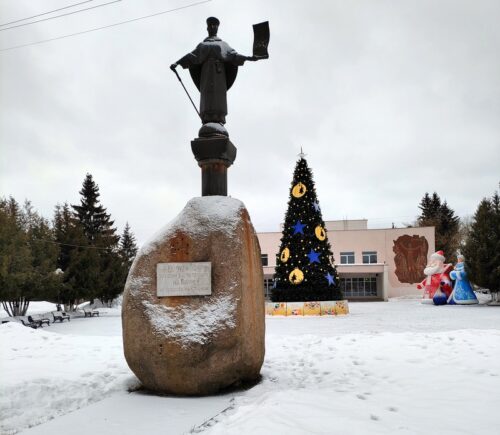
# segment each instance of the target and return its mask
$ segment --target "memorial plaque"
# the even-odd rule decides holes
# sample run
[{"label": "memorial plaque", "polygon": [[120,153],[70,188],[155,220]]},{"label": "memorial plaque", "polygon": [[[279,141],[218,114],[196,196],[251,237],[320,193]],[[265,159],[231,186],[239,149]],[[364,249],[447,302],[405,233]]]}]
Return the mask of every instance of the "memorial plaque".
[{"label": "memorial plaque", "polygon": [[185,262],[181,263],[157,263],[157,297],[180,296],[196,296],[211,295],[211,262]]}]

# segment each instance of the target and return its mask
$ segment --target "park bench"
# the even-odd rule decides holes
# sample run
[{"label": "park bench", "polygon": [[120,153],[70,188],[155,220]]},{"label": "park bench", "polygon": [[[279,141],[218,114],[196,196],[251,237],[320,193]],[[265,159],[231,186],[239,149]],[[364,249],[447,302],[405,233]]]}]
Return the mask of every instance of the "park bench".
[{"label": "park bench", "polygon": [[30,315],[29,317],[28,315],[28,321],[31,323],[35,323],[39,325],[41,328],[45,324],[48,326],[50,326],[50,320],[47,318],[42,317],[40,316],[34,317]]},{"label": "park bench", "polygon": [[21,322],[24,326],[30,327],[34,329],[36,329],[39,327],[41,327],[41,324],[37,322],[30,322],[28,319],[24,318],[20,317],[22,318],[19,318]]},{"label": "park bench", "polygon": [[87,308],[83,308],[84,315],[85,317],[89,317],[98,316],[99,318],[99,311],[94,309]]},{"label": "park bench", "polygon": [[62,322],[67,319],[69,322],[70,320],[70,316],[64,312],[52,312],[53,318],[54,318],[53,323],[54,323],[57,321]]}]

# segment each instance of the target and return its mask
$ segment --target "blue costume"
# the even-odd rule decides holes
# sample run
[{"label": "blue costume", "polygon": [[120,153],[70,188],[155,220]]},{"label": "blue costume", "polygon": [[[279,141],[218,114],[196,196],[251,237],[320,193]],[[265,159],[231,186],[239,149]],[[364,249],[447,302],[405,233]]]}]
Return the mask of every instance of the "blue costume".
[{"label": "blue costume", "polygon": [[455,281],[455,285],[453,290],[448,300],[448,304],[458,304],[462,305],[469,304],[477,304],[478,300],[467,277],[467,273],[465,270],[465,264],[462,262],[458,262],[454,269],[450,274],[451,279]]}]

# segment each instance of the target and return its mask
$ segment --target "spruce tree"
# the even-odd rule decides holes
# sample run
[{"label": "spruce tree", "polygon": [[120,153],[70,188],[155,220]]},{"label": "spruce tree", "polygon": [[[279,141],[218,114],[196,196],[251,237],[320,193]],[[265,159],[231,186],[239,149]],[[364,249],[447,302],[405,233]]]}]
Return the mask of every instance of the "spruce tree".
[{"label": "spruce tree", "polygon": [[53,300],[57,295],[60,284],[60,278],[56,275],[57,262],[57,258],[59,250],[58,246],[55,242],[54,232],[48,220],[41,216],[33,210],[30,203],[26,201],[23,213],[26,219],[25,228],[31,252],[32,262],[32,279],[24,293],[30,295],[30,300],[37,301]]},{"label": "spruce tree", "polygon": [[65,273],[65,286],[62,298],[66,308],[64,309],[76,310],[78,304],[84,301],[92,301],[100,296],[105,291],[102,287],[102,276],[105,271],[103,267],[104,262],[100,250],[94,248],[90,246],[84,247],[78,247],[72,251],[69,267]]},{"label": "spruce tree", "polygon": [[70,266],[73,273],[73,279],[69,281],[72,287],[82,294],[85,299],[99,298],[103,303],[107,303],[121,292],[124,286],[123,271],[114,269],[121,268],[119,259],[119,238],[110,215],[100,203],[99,187],[94,181],[91,174],[87,173],[80,191],[80,205],[71,205],[89,246],[85,248],[79,248]]},{"label": "spruce tree", "polygon": [[321,211],[316,194],[312,173],[302,152],[296,164],[291,185],[288,204],[274,278],[274,287],[272,293],[272,301],[277,302],[342,300],[339,280]]},{"label": "spruce tree", "polygon": [[419,226],[425,226],[431,224],[434,226],[437,225],[438,220],[441,206],[441,200],[438,194],[435,191],[432,195],[432,197],[426,192],[420,203],[419,208],[421,209],[421,213],[418,219]]},{"label": "spruce tree", "polygon": [[481,201],[473,217],[464,250],[465,261],[470,273],[470,278],[472,282],[484,288],[489,289],[493,296],[494,301],[498,299],[498,293],[500,290],[500,198],[497,191],[490,200],[486,198]]},{"label": "spruce tree", "polygon": [[57,265],[64,273],[68,268],[70,263],[72,251],[73,252],[79,247],[88,245],[88,242],[83,232],[82,226],[80,225],[78,220],[74,217],[67,203],[64,203],[63,206],[56,205],[54,215],[53,223],[55,238],[56,241],[59,245],[59,253],[57,261]]},{"label": "spruce tree", "polygon": [[99,260],[99,252],[91,246],[83,231],[83,227],[78,219],[71,211],[68,204],[66,203],[62,206],[56,205],[53,222],[55,238],[59,246],[59,254],[57,260],[57,267],[63,272],[62,276],[63,284],[60,289],[56,302],[60,304],[64,304],[66,310],[74,310],[79,302],[84,299],[91,299],[97,297],[98,281],[98,277],[100,273]]},{"label": "spruce tree", "polygon": [[446,201],[442,202],[438,194],[435,191],[431,196],[426,192],[420,203],[421,214],[417,219],[418,226],[435,226],[435,242],[436,250],[442,250],[445,254],[448,261],[455,261],[458,248],[460,244],[460,219],[455,214],[454,210],[449,207]]},{"label": "spruce tree", "polygon": [[127,221],[122,235],[120,239],[120,252],[128,271],[137,253],[138,249],[135,239],[135,237],[130,228],[130,227]]},{"label": "spruce tree", "polygon": [[128,272],[128,267],[119,254],[114,252],[105,254],[102,258],[103,266],[103,272],[100,276],[100,288],[102,289],[98,297],[104,305],[111,306],[113,300],[123,292]]},{"label": "spruce tree", "polygon": [[135,238],[127,221],[123,234],[120,238],[119,248],[117,252],[114,251],[103,254],[102,258],[104,271],[100,277],[102,292],[98,297],[103,304],[110,305],[115,297],[122,293],[129,270],[138,249],[135,240]]},{"label": "spruce tree", "polygon": [[116,229],[112,227],[114,223],[104,207],[99,202],[99,187],[94,181],[91,174],[87,173],[83,183],[82,189],[79,192],[81,196],[80,205],[72,205],[78,219],[83,227],[84,233],[91,245],[96,245],[100,243],[102,247],[115,247],[120,237],[116,235]]}]

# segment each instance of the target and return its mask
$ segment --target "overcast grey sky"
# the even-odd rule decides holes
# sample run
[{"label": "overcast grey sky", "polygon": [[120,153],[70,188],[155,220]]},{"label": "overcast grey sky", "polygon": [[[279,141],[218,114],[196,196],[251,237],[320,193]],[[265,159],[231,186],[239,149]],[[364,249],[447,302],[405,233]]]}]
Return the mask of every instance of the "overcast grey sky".
[{"label": "overcast grey sky", "polygon": [[[269,20],[271,29],[270,60],[244,64],[228,97],[229,113],[226,126],[239,154],[229,173],[229,194],[245,202],[257,231],[276,231],[284,218],[294,166],[302,145],[313,173],[324,220],[367,217],[372,227],[412,221],[418,212],[417,205],[425,192],[437,191],[460,216],[472,214],[482,197],[492,195],[500,180],[500,1],[373,1],[243,1],[215,0],[198,6],[91,33],[0,53],[0,196],[12,195],[21,202],[27,197],[44,216],[51,217],[55,203],[77,203],[84,175],[89,171],[99,185],[102,203],[113,216],[120,233],[127,219],[141,244],[179,212],[191,197],[200,195],[200,171],[190,150],[190,142],[197,134],[200,122],[169,66],[206,37],[206,17],[213,15],[220,19],[219,36],[241,53],[251,55],[253,39],[252,24]],[[0,49],[94,28],[190,4],[191,0],[127,0],[81,13],[0,32]],[[79,0],[0,0],[0,24],[72,4]],[[179,70],[192,95],[199,96],[186,70]],[[64,12],[104,3],[110,0],[96,0]]]}]

